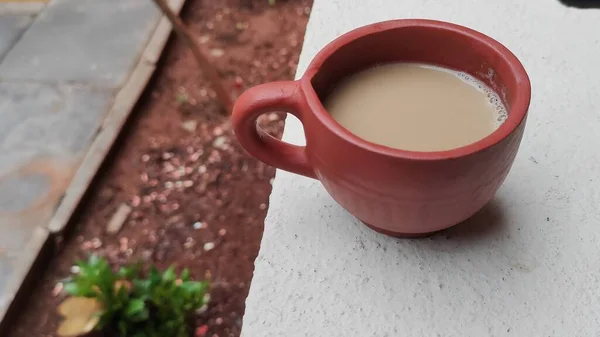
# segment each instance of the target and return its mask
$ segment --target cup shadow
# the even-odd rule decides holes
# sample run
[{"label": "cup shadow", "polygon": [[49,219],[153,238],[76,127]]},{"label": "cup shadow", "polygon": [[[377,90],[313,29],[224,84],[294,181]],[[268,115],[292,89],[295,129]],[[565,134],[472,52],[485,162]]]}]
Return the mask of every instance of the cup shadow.
[{"label": "cup shadow", "polygon": [[468,219],[454,226],[436,233],[431,236],[432,239],[443,238],[448,240],[469,241],[476,241],[485,240],[492,237],[502,236],[507,229],[507,225],[501,204],[497,199],[493,199],[478,212]]}]

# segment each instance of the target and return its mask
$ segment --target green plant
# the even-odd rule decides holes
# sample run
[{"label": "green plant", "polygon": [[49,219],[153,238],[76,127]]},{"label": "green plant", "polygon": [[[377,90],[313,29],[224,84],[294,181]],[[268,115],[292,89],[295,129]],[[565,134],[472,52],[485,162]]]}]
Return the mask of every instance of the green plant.
[{"label": "green plant", "polygon": [[180,275],[176,274],[174,267],[170,267],[161,274],[155,267],[151,267],[146,278],[141,277],[140,265],[132,265],[121,268],[115,273],[106,260],[92,255],[88,261],[78,261],[79,272],[73,276],[71,281],[65,285],[65,289],[71,296],[59,307],[59,311],[65,318],[58,331],[59,336],[75,336],[84,334],[94,329],[116,334],[121,337],[189,337],[191,333],[190,319],[196,311],[204,306],[208,300],[208,283],[191,281],[189,270],[183,270]]},{"label": "green plant", "polygon": [[189,98],[188,94],[184,91],[183,92],[179,92],[176,96],[176,99],[177,103],[182,104],[188,103],[189,102]]}]

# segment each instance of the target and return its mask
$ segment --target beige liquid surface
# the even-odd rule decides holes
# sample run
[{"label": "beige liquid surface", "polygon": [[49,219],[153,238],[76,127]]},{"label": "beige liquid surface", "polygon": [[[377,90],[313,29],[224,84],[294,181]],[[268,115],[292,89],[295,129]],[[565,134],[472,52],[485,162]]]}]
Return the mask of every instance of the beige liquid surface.
[{"label": "beige liquid surface", "polygon": [[489,135],[499,127],[506,118],[507,113],[497,94],[481,82],[464,73],[442,68],[413,63],[395,63],[374,67],[355,74],[341,81],[325,101],[325,108],[337,122],[356,135],[368,141],[398,149],[417,151],[439,151],[457,148],[473,143]]}]

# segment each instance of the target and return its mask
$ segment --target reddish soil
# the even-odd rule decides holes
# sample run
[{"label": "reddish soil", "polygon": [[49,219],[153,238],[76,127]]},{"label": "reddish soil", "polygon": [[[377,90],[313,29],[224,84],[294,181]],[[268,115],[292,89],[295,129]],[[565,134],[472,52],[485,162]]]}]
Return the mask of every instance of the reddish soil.
[{"label": "reddish soil", "polygon": [[[246,299],[262,234],[274,170],[248,156],[235,141],[227,117],[220,112],[213,92],[196,65],[191,53],[175,38],[168,46],[161,65],[134,114],[134,118],[120,147],[107,165],[83,210],[72,235],[63,244],[10,332],[9,337],[54,337],[59,318],[54,310],[64,297],[60,290],[60,281],[69,275],[73,262],[91,253],[105,256],[115,265],[142,260],[162,268],[174,264],[180,268],[190,268],[195,279],[210,279],[212,286],[210,308],[197,319],[197,327],[208,325],[208,337],[239,336]],[[271,7],[267,0],[189,0],[183,12],[184,20],[210,53],[226,84],[237,97],[245,88],[264,82],[293,78],[312,0],[278,1]],[[129,204],[134,209],[118,234],[106,234],[106,225],[122,204]],[[262,118],[261,124],[273,134],[280,135],[284,116],[273,113]]]}]

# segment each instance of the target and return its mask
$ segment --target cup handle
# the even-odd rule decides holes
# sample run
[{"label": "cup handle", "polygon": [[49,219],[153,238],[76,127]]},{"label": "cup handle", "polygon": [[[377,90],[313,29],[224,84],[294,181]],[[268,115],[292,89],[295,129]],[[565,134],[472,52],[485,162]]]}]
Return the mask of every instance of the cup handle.
[{"label": "cup handle", "polygon": [[316,179],[314,170],[308,159],[305,147],[293,145],[282,141],[268,134],[257,125],[257,119],[262,114],[274,111],[287,111],[303,122],[303,115],[309,110],[298,81],[283,81],[263,84],[251,88],[244,92],[237,100],[233,108],[232,121],[237,139],[248,153],[267,164],[274,167]]}]

